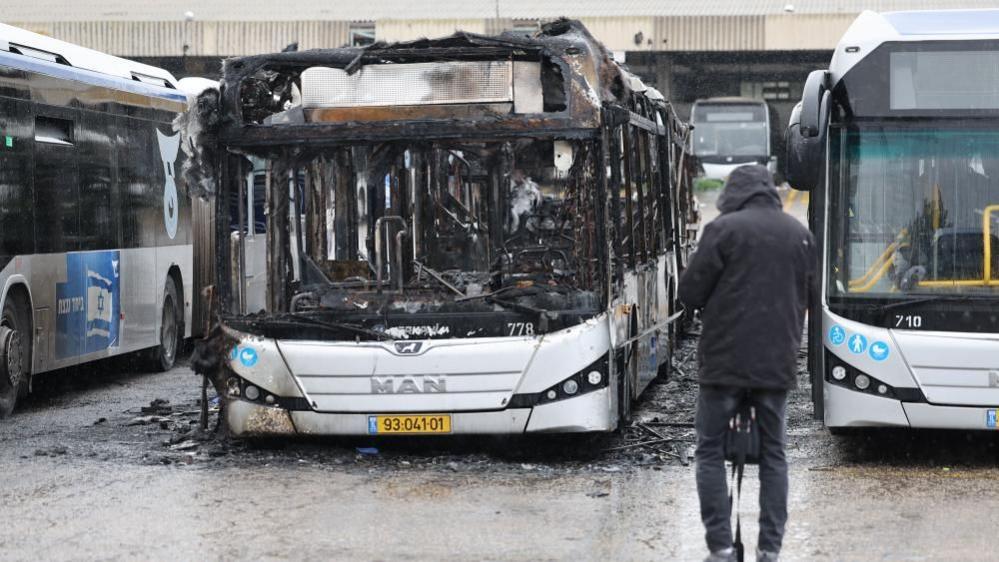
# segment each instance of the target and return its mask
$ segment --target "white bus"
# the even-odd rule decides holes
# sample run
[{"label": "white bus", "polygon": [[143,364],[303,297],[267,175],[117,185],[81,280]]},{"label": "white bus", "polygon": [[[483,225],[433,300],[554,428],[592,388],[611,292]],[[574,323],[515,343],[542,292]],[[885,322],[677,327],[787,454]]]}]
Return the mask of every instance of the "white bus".
[{"label": "white bus", "polygon": [[187,107],[187,95],[177,90],[173,76],[160,69],[110,56],[5,25],[0,25],[0,324],[0,416],[10,415],[18,398],[29,391],[33,375],[123,353],[145,350],[152,366],[163,370],[173,366],[181,339],[192,331],[192,206],[179,177],[179,135],[171,127],[172,120]]},{"label": "white bus", "polygon": [[788,129],[788,179],[796,188],[813,188],[810,222],[824,249],[822,300],[812,308],[810,334],[814,401],[828,428],[883,426],[973,429],[996,429],[999,403],[999,85],[999,10],[862,13],[839,42],[828,70],[812,72]]},{"label": "white bus", "polygon": [[772,173],[777,173],[777,161],[773,147],[772,137],[776,122],[776,118],[769,105],[763,100],[735,97],[717,97],[698,100],[692,105],[690,121],[694,128],[691,138],[693,154],[697,157],[703,171],[702,178],[724,181],[736,167],[749,164],[760,164],[768,167]]},{"label": "white bus", "polygon": [[609,432],[628,417],[632,401],[668,364],[681,313],[676,301],[676,282],[698,224],[691,192],[687,129],[660,94],[617,66],[580,24],[563,20],[544,27],[536,37],[463,35],[382,47],[272,54],[227,61],[222,82],[222,126],[217,135],[226,154],[219,197],[231,202],[231,236],[217,241],[220,262],[235,264],[219,285],[222,327],[210,348],[224,351],[218,369],[209,369],[223,399],[224,419],[234,436],[342,434],[350,435],[575,432]]}]

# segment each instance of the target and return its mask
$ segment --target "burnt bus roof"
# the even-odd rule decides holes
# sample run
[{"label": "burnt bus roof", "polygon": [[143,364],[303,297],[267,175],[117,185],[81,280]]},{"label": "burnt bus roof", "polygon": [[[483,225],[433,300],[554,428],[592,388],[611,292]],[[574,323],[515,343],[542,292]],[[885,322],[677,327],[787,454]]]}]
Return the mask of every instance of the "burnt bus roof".
[{"label": "burnt bus roof", "polygon": [[[604,108],[635,109],[637,103],[665,108],[669,105],[655,92],[614,62],[610,52],[578,21],[563,19],[546,25],[532,37],[510,33],[489,36],[460,32],[448,37],[391,44],[377,43],[364,48],[345,48],[287,52],[228,59],[223,66],[220,141],[231,146],[343,143],[411,138],[430,139],[485,139],[518,136],[556,136],[564,138],[591,138],[598,134]],[[282,112],[291,98],[293,85],[307,68],[322,67],[340,69],[349,75],[368,65],[452,62],[457,61],[540,61],[544,111],[528,113],[477,112],[457,104],[438,106],[436,110],[424,106],[408,109],[389,106],[391,112],[369,107],[340,113],[357,117],[331,122],[290,122],[264,125],[264,116]]]}]

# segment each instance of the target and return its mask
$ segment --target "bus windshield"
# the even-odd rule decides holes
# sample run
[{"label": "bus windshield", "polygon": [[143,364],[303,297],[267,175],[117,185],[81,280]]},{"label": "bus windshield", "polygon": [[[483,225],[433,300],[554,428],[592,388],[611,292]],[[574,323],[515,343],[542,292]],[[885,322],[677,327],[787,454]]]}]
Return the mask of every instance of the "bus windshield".
[{"label": "bus windshield", "polygon": [[768,129],[765,107],[761,104],[699,104],[694,107],[692,119],[695,124],[693,150],[694,154],[702,158],[736,156],[767,156]]},{"label": "bus windshield", "polygon": [[[317,248],[310,256],[334,286],[350,278],[348,265],[360,263],[353,275],[366,278],[380,267],[387,267],[396,289],[422,287],[450,297],[475,295],[483,290],[532,285],[576,290],[591,288],[595,280],[588,259],[591,253],[593,210],[583,198],[594,166],[589,145],[578,146],[576,166],[563,174],[553,164],[553,141],[536,140],[505,143],[391,143],[349,147],[325,153],[303,166],[328,197],[307,207],[307,214],[326,214],[327,220],[305,221],[311,226],[314,221],[319,231],[308,233],[315,239],[328,241],[325,248]],[[345,171],[356,179],[349,183],[335,181]]]},{"label": "bus windshield", "polygon": [[935,122],[934,126],[852,126],[833,135],[834,166],[831,170],[829,269],[828,291],[831,296],[870,297],[903,299],[910,295],[993,295],[999,286],[999,132],[958,126],[941,126]]}]

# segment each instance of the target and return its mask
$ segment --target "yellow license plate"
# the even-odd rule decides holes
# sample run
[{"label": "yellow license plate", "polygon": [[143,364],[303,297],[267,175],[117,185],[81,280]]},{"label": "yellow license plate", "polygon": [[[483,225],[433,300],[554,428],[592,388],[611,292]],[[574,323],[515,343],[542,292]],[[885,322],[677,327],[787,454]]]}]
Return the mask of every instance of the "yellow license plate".
[{"label": "yellow license plate", "polygon": [[368,416],[368,434],[444,434],[451,433],[451,416],[447,414],[437,415],[394,415]]}]

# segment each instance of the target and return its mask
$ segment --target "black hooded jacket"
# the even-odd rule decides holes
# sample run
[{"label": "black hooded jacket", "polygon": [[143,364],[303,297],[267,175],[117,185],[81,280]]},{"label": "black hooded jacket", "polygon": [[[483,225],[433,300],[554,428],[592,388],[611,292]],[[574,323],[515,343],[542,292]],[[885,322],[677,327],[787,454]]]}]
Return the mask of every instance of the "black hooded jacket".
[{"label": "black hooded jacket", "polygon": [[688,310],[701,309],[703,326],[698,350],[700,365],[699,380],[701,384],[750,388],[789,389],[795,386],[796,361],[802,335],[805,313],[814,289],[816,250],[813,236],[798,220],[783,212],[780,198],[773,184],[770,172],[764,166],[753,165],[735,168],[717,202],[721,215],[705,227],[697,250],[680,280],[679,297]]}]

